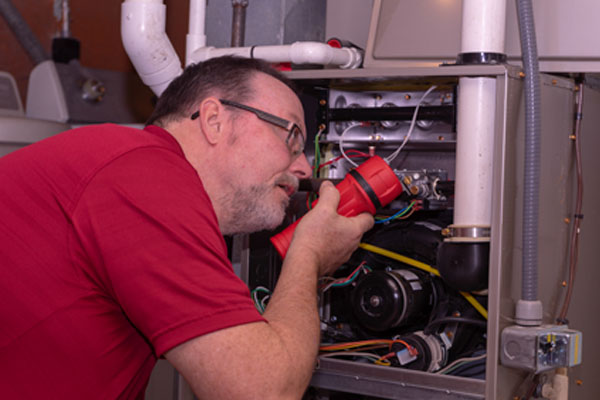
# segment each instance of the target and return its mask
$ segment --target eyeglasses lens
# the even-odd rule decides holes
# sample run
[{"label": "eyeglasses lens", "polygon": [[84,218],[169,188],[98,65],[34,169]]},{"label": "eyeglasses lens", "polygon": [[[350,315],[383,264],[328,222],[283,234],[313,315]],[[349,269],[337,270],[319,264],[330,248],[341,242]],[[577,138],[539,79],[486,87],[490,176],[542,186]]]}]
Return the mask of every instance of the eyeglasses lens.
[{"label": "eyeglasses lens", "polygon": [[294,125],[291,130],[286,141],[291,153],[294,157],[298,157],[303,152],[304,148],[304,140],[303,135],[300,129],[297,125]]}]

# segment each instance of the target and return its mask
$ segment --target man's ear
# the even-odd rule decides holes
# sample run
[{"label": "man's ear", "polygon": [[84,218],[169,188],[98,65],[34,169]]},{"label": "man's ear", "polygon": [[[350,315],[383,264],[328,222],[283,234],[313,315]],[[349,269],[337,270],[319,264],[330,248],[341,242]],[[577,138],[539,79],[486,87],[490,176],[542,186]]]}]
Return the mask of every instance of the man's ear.
[{"label": "man's ear", "polygon": [[227,119],[225,119],[224,108],[217,98],[211,97],[207,97],[199,104],[199,114],[198,123],[200,123],[202,131],[207,141],[211,144],[216,144],[223,139],[225,132]]}]

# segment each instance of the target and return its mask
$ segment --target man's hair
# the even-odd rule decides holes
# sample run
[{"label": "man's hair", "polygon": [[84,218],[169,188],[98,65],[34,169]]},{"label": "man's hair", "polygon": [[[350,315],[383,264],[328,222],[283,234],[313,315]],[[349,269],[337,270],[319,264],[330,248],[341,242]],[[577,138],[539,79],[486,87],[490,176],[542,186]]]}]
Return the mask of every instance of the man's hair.
[{"label": "man's hair", "polygon": [[223,56],[188,66],[180,76],[174,79],[160,96],[153,112],[145,125],[156,125],[164,127],[167,122],[184,118],[189,118],[195,112],[198,105],[203,99],[212,96],[216,96],[239,102],[243,102],[251,99],[253,95],[252,79],[256,73],[264,73],[273,77],[285,84],[296,92],[292,82],[269,64],[262,60],[228,56]]}]

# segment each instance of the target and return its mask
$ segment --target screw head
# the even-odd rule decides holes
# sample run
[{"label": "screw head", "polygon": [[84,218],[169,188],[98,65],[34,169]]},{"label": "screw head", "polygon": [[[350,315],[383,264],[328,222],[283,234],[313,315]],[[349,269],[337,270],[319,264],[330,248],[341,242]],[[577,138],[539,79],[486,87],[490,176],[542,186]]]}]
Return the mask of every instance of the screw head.
[{"label": "screw head", "polygon": [[379,296],[373,295],[375,296],[371,296],[371,297],[369,300],[370,305],[374,306],[372,307],[377,307],[381,304],[382,300],[383,299]]}]

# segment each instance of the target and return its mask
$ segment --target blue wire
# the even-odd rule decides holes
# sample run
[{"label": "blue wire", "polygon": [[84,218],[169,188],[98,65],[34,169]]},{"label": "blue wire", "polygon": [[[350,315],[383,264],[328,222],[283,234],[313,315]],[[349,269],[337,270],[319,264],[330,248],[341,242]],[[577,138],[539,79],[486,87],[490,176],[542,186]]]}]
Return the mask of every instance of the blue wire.
[{"label": "blue wire", "polygon": [[414,204],[413,202],[406,207],[393,215],[385,219],[381,220],[377,220],[376,219],[375,224],[379,224],[388,222],[400,216],[411,208]]}]

